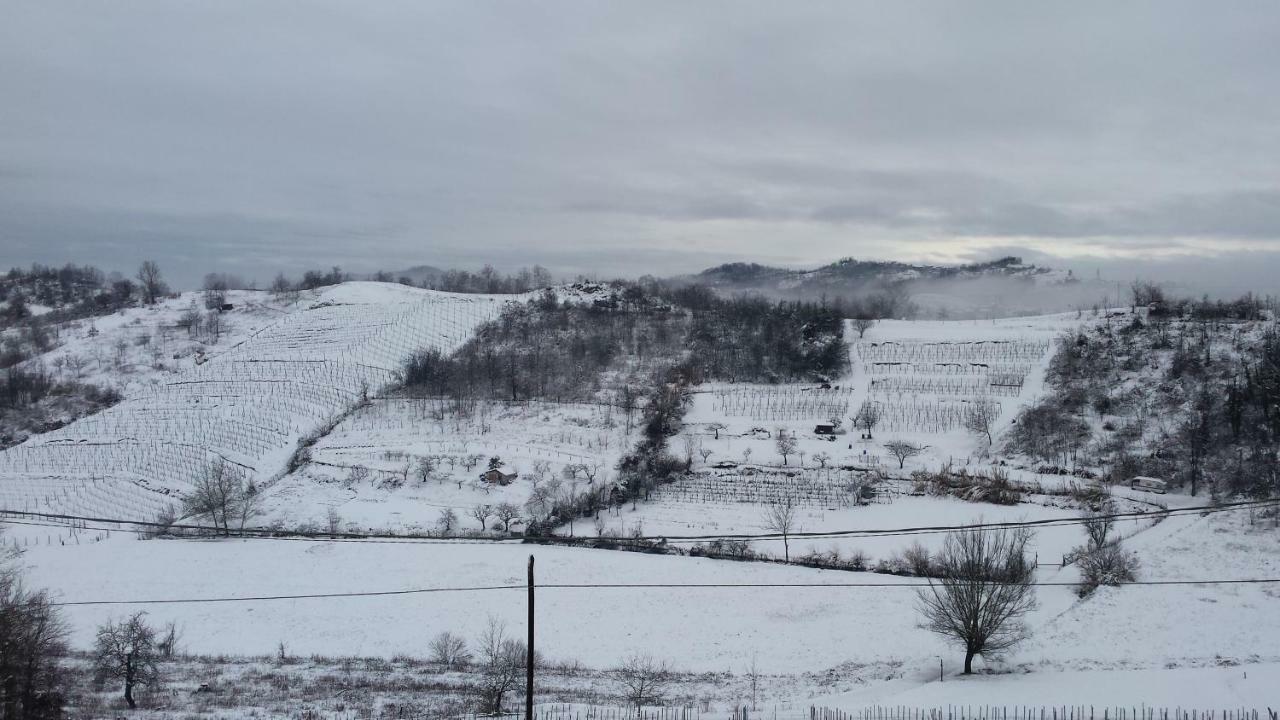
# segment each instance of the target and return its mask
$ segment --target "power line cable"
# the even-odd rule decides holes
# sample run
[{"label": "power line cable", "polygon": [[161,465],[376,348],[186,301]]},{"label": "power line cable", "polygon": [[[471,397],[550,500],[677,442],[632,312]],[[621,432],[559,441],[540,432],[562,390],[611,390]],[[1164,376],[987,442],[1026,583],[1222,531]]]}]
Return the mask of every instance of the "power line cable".
[{"label": "power line cable", "polygon": [[[1086,517],[1069,517],[1032,520],[876,529],[858,529],[786,533],[788,539],[815,539],[849,537],[890,537],[935,534],[952,532],[1027,527],[1049,527],[1078,525],[1103,519],[1122,521],[1161,518],[1187,514],[1206,514],[1280,506],[1280,498],[1123,513],[1100,514]],[[435,542],[461,540],[477,542],[504,542],[510,538],[484,538],[460,536],[420,537],[378,533],[280,531],[266,528],[245,528],[234,531],[237,537],[248,539],[283,539],[333,541],[344,540],[391,540],[403,542]],[[183,524],[50,513],[41,513],[0,509],[0,517],[8,515],[88,523],[105,523],[166,530],[185,530],[222,535],[223,529],[215,526]],[[691,542],[721,540],[743,540],[750,541],[783,539],[783,533],[730,533],[699,535],[642,535],[614,539],[621,541],[650,541]],[[541,543],[576,542],[581,539],[551,535],[536,537]],[[120,528],[107,528],[98,526],[84,529],[120,531]],[[50,523],[49,527],[69,527],[63,523]]]},{"label": "power line cable", "polygon": [[[227,596],[196,598],[61,601],[48,603],[57,606],[191,604],[323,599],[338,599],[448,593],[526,590],[526,585],[495,585],[490,586],[433,587],[396,590],[247,596]],[[539,584],[538,589],[575,590],[636,590],[659,589],[685,590],[696,589],[766,589],[827,588],[850,589],[862,588],[885,589],[909,589],[929,587],[944,581],[939,580],[926,582],[891,582],[763,583],[759,582],[729,583],[559,583]],[[1280,578],[1235,578],[1231,579],[1159,580],[1120,582],[1117,586],[1183,586],[1273,584],[1280,583]],[[1078,582],[1049,581],[1026,583],[1033,587],[1076,587]]]},{"label": "power line cable", "polygon": [[418,588],[401,590],[281,595],[221,597],[203,598],[178,598],[162,599],[62,601],[49,603],[56,606],[134,605],[178,604],[249,602],[309,599],[324,599],[393,596],[438,593],[472,592],[502,590],[525,590],[525,585],[502,585],[494,586]]}]

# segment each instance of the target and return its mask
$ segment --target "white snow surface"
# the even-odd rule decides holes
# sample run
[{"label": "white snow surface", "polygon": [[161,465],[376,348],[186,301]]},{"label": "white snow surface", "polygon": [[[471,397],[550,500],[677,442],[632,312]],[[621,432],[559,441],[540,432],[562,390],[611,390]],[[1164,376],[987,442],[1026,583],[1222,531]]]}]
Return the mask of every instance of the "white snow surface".
[{"label": "white snow surface", "polygon": [[[957,678],[960,652],[918,626],[913,578],[742,562],[507,543],[273,540],[137,540],[130,534],[13,526],[6,536],[34,542],[23,556],[33,586],[50,588],[64,601],[125,601],[120,604],[66,606],[77,648],[89,646],[97,623],[138,610],[181,624],[188,650],[201,653],[270,654],[282,640],[297,654],[422,655],[434,634],[447,629],[475,639],[491,615],[523,629],[525,563],[534,554],[539,584],[790,584],[798,587],[541,588],[538,602],[539,648],[550,657],[609,668],[635,650],[671,660],[679,670],[743,672],[753,655],[782,688],[823,686],[827,693],[791,698],[798,714],[810,704],[855,709],[869,705],[1028,704],[1255,706],[1270,702],[1280,675],[1280,587],[1271,584],[1107,587],[1081,601],[1067,585],[1037,588],[1039,607],[1027,618],[1031,638],[1003,660],[978,663],[991,674]],[[214,451],[270,481],[301,436],[350,406],[364,384],[375,391],[417,345],[453,348],[511,298],[455,296],[374,283],[351,283],[331,289],[229,344],[203,362],[140,384],[119,407],[0,455],[3,502],[145,515],[148,497],[165,502]],[[285,520],[317,520],[318,508],[333,506],[358,526],[424,527],[440,509],[528,496],[525,472],[534,461],[582,456],[607,468],[627,442],[587,405],[492,414],[489,438],[444,425],[401,427],[393,406],[377,401],[344,421],[315,447],[315,458],[335,469],[327,481],[316,466],[276,482],[270,512]],[[750,466],[781,465],[773,440],[750,429],[784,427],[799,436],[806,472],[821,476],[814,454],[830,452],[830,464],[897,469],[882,451],[883,440],[900,437],[931,446],[906,471],[952,462],[985,468],[978,439],[962,431],[879,430],[866,442],[854,430],[829,443],[811,432],[823,413],[760,418],[722,413],[712,399],[719,386],[708,386],[686,416],[687,432],[717,460],[736,460],[751,447]],[[1238,512],[1121,525],[1141,563],[1140,580],[1280,578],[1280,540],[1273,521]],[[1037,498],[1010,508],[911,495],[902,491],[872,506],[814,502],[801,508],[801,530],[864,529],[1064,517],[1078,512]],[[607,529],[656,535],[761,532],[762,504],[660,494],[656,500],[602,515]],[[522,480],[504,489],[438,480],[392,491],[342,486],[340,471],[353,461],[390,474],[416,453],[494,453],[522,471]],[[1046,342],[1082,321],[1064,315],[995,321],[883,322],[868,331],[864,343]],[[511,585],[517,589],[307,599],[137,605],[129,600],[292,595]],[[934,549],[942,535],[866,540],[792,540],[791,554],[837,546],[881,559],[916,541]],[[1027,365],[1019,393],[999,396],[1002,424],[1040,393],[1050,349]],[[881,373],[864,366],[854,337],[853,375],[832,382],[848,389],[841,401],[854,411]],[[1033,547],[1047,564],[1084,540],[1078,527],[1038,531]],[[1077,571],[1046,566],[1037,571],[1041,582],[1073,584]],[[84,470],[88,455],[118,463],[110,472]],[[1059,479],[1015,472],[1016,478],[1051,484]],[[756,548],[780,556],[782,543],[769,540]],[[47,466],[14,472],[41,456]],[[1200,501],[1167,495],[1174,507]],[[710,422],[727,424],[715,441]],[[936,681],[940,657],[948,677]],[[1150,497],[1120,492],[1130,502]],[[576,534],[594,532],[582,521]]]},{"label": "white snow surface", "polygon": [[[1032,639],[1003,660],[978,665],[1004,674],[958,679],[959,651],[920,627],[915,605],[914,579],[763,564],[502,543],[251,540],[139,540],[117,532],[104,542],[32,547],[24,557],[33,585],[51,587],[62,601],[164,599],[383,591],[438,587],[516,586],[509,590],[193,604],[67,606],[77,646],[87,646],[97,623],[141,608],[156,622],[178,621],[191,652],[269,654],[282,639],[298,654],[421,654],[430,638],[445,629],[476,638],[490,614],[523,629],[525,564],[533,554],[539,584],[871,583],[890,587],[668,588],[543,588],[538,591],[539,646],[548,656],[608,668],[634,650],[669,659],[682,671],[742,671],[748,657],[756,656],[763,673],[832,672],[831,698],[802,699],[820,705],[856,707],[877,702],[926,705],[937,702],[1027,703],[1055,682],[1062,692],[1041,696],[1044,702],[1191,704],[1189,696],[1177,689],[1176,677],[1205,677],[1200,705],[1256,698],[1257,681],[1245,685],[1243,678],[1275,677],[1280,633],[1280,589],[1270,585],[1140,586],[1105,589],[1082,601],[1067,587],[1037,587],[1039,606],[1028,618]],[[1143,579],[1225,579],[1280,575],[1280,541],[1270,520],[1251,527],[1246,512],[1206,516],[1176,516],[1128,541],[1143,562]],[[1074,571],[1040,568],[1040,582],[1073,582]],[[1105,673],[1130,673],[1136,684],[1096,683]],[[940,688],[935,684],[939,657],[946,663],[948,679]]]}]

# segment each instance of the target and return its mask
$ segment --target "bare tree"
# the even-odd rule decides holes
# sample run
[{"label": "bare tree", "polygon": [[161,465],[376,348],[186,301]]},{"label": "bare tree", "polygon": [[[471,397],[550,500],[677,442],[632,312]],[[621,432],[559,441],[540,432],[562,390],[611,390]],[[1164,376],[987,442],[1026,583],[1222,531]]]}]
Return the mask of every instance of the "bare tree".
[{"label": "bare tree", "polygon": [[554,501],[553,494],[547,486],[534,487],[525,503],[525,508],[533,519],[546,519],[545,515],[550,512],[554,505]]},{"label": "bare tree", "polygon": [[714,451],[708,448],[704,447],[699,447],[698,452],[702,459],[704,465],[708,463],[709,457],[713,455]]},{"label": "bare tree", "polygon": [[495,508],[495,516],[497,520],[503,523],[503,528],[504,532],[509,532],[511,523],[519,519],[521,515],[519,508],[510,502],[503,502]]},{"label": "bare tree", "polygon": [[784,428],[778,428],[775,437],[775,446],[778,453],[783,459],[784,467],[787,463],[788,457],[797,451],[797,441],[793,434],[788,434]]},{"label": "bare tree", "polygon": [[471,509],[471,516],[479,522],[481,531],[486,529],[487,520],[493,513],[491,506],[487,504],[478,504]]},{"label": "bare tree", "polygon": [[533,476],[539,481],[545,480],[550,474],[550,462],[543,460],[533,462]]},{"label": "bare tree", "polygon": [[986,437],[988,448],[993,442],[992,430],[1000,414],[1000,407],[998,403],[991,401],[980,400],[969,404],[964,415],[964,427],[971,432]]},{"label": "bare tree", "polygon": [[684,434],[682,437],[683,459],[685,462],[685,468],[687,472],[693,468],[693,458],[697,448],[697,439],[691,434]]},{"label": "bare tree", "polygon": [[423,456],[418,459],[415,469],[418,478],[425,484],[430,480],[437,466],[437,459],[433,456]]},{"label": "bare tree", "polygon": [[1035,566],[1026,558],[1026,548],[1033,534],[1026,528],[966,530],[949,534],[941,551],[934,557],[932,565],[934,576],[927,587],[919,592],[919,604],[928,629],[963,645],[965,651],[964,674],[972,674],[972,659],[978,655],[990,657],[1010,648],[1026,637],[1026,630],[1021,618],[1035,606],[1033,579]]},{"label": "bare tree", "polygon": [[242,534],[249,522],[258,517],[261,513],[262,496],[253,482],[249,481],[241,486],[236,502],[235,510],[239,529]]},{"label": "bare tree", "polygon": [[327,512],[326,520],[330,536],[337,536],[341,528],[342,519],[335,507],[330,507]]},{"label": "bare tree", "polygon": [[164,626],[159,635],[156,644],[160,658],[165,660],[172,659],[178,652],[181,633],[175,622],[171,621]]},{"label": "bare tree", "polygon": [[159,267],[154,261],[146,260],[139,268],[137,275],[145,304],[154,305],[166,289]]},{"label": "bare tree", "polygon": [[868,438],[872,437],[873,429],[880,422],[882,415],[882,409],[877,403],[870,401],[864,401],[855,416],[852,418],[854,426],[865,430]]},{"label": "bare tree", "polygon": [[831,455],[827,452],[824,451],[813,454],[813,459],[818,462],[821,468],[825,469],[827,464],[831,459]]},{"label": "bare tree", "polygon": [[859,339],[862,339],[866,332],[877,323],[876,319],[868,317],[860,317],[851,320],[851,325],[858,333]]},{"label": "bare tree", "polygon": [[660,704],[663,700],[672,675],[669,664],[665,661],[659,661],[648,655],[635,653],[629,656],[613,674],[622,687],[627,701],[636,708],[638,718],[640,717],[643,706]]},{"label": "bare tree", "polygon": [[727,429],[726,424],[721,422],[706,423],[704,427],[709,431],[712,431],[714,435],[714,439],[718,440],[720,431]]},{"label": "bare tree", "polygon": [[451,670],[464,667],[471,662],[472,657],[467,647],[465,639],[448,631],[444,631],[435,636],[432,640],[429,647],[431,660],[442,665],[447,669]]},{"label": "bare tree", "polygon": [[1087,537],[1086,547],[1077,550],[1077,564],[1080,570],[1081,583],[1076,589],[1078,597],[1086,597],[1102,585],[1117,586],[1137,579],[1138,563],[1136,556],[1124,550],[1121,537],[1111,535],[1114,526],[1113,509],[1111,502],[1103,503],[1100,512],[1086,517],[1082,525]]},{"label": "bare tree", "polygon": [[185,512],[190,515],[209,517],[215,528],[220,528],[224,535],[230,536],[230,521],[238,516],[241,499],[244,489],[239,476],[223,459],[219,458],[208,466],[203,474],[196,479],[192,489],[184,499]]},{"label": "bare tree", "polygon": [[1165,300],[1164,292],[1162,287],[1156,283],[1139,279],[1131,283],[1131,291],[1133,302],[1133,307],[1156,305],[1162,304]]},{"label": "bare tree", "polygon": [[209,311],[203,318],[202,326],[205,339],[215,344],[219,342],[223,326],[222,317],[219,311]]},{"label": "bare tree", "polygon": [[106,623],[98,628],[95,646],[94,667],[96,676],[100,679],[115,679],[123,682],[124,698],[130,710],[137,707],[133,694],[135,687],[153,687],[160,682],[161,676],[159,667],[160,653],[153,628],[145,622],[145,613],[139,611],[124,621]]},{"label": "bare tree", "polygon": [[284,274],[283,272],[279,272],[273,280],[270,289],[272,293],[278,300],[283,299],[293,291],[293,285]]},{"label": "bare tree", "polygon": [[928,447],[901,440],[895,440],[884,443],[884,446],[889,453],[899,460],[900,469],[904,469],[905,460],[919,455]]},{"label": "bare tree", "polygon": [[[66,678],[62,660],[66,653],[68,629],[52,599],[42,590],[29,590],[23,585],[21,572],[12,566],[0,566],[0,718],[62,718],[61,702]],[[6,551],[0,546],[0,563],[9,560]]]},{"label": "bare tree", "polygon": [[793,498],[787,497],[767,506],[764,517],[764,525],[766,529],[782,535],[784,543],[784,559],[789,561],[789,534],[799,530],[796,515],[796,508]]},{"label": "bare tree", "polygon": [[1111,541],[1110,533],[1115,524],[1112,516],[1113,506],[1109,502],[1104,504],[1099,513],[1087,515],[1083,520],[1082,525],[1087,537],[1088,547],[1093,548],[1099,548],[1107,546]]},{"label": "bare tree", "polygon": [[219,311],[225,303],[230,284],[227,276],[216,273],[205,274],[203,285],[203,297],[205,309]]},{"label": "bare tree", "polygon": [[438,516],[436,525],[440,535],[446,537],[452,535],[458,526],[459,519],[453,508],[443,508]]},{"label": "bare tree", "polygon": [[479,639],[476,659],[480,676],[481,689],[491,713],[498,715],[502,713],[502,702],[505,695],[518,687],[525,670],[526,652],[524,644],[507,637],[505,624],[491,616],[485,630]]}]

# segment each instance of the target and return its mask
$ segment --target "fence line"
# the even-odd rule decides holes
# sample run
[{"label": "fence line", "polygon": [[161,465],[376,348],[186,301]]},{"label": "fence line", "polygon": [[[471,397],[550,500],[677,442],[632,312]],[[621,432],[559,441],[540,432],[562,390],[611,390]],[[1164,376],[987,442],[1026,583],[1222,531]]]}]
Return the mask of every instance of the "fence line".
[{"label": "fence line", "polygon": [[[1085,705],[1053,706],[954,705],[930,707],[898,706],[871,706],[854,710],[835,709],[826,707],[750,709],[744,706],[721,712],[704,711],[694,707],[604,707],[565,704],[537,706],[534,712],[534,720],[701,720],[704,716],[711,720],[850,720],[1279,720],[1276,710],[1239,707],[1231,708],[1191,708],[1136,705],[1122,707]],[[521,712],[499,716],[471,714],[463,720],[517,720],[524,717]]]}]

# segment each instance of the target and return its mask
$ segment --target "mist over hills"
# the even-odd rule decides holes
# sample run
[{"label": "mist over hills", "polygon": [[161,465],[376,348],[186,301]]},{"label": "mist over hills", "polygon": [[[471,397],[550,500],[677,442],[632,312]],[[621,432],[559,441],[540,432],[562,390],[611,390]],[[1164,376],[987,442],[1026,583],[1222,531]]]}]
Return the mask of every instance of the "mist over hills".
[{"label": "mist over hills", "polygon": [[725,294],[753,293],[780,299],[815,300],[838,297],[855,299],[891,289],[908,296],[916,312],[924,316],[960,318],[1020,315],[1069,310],[1099,304],[1123,302],[1125,286],[1098,278],[1082,279],[1069,270],[1061,270],[1023,262],[1021,257],[1007,256],[992,261],[955,266],[846,258],[814,269],[791,269],[751,263],[729,263],[706,269],[700,273],[672,278],[670,282],[705,285]]}]

